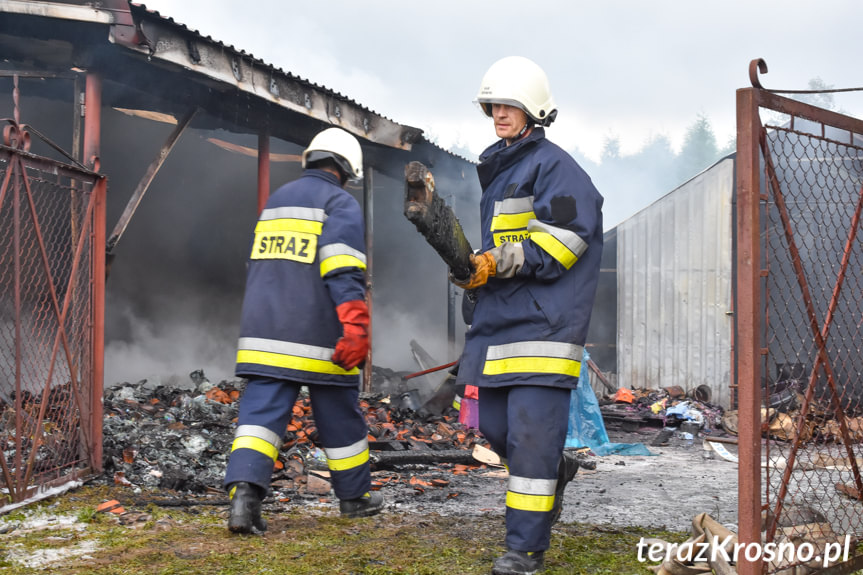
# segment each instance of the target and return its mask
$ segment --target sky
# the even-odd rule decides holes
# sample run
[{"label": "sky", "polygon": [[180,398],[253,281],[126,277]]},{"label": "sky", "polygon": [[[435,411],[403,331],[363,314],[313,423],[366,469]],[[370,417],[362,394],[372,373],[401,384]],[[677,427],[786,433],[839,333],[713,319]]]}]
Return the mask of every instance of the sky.
[{"label": "sky", "polygon": [[[689,3],[678,0],[625,0],[587,1],[438,0],[434,3],[405,0],[329,0],[325,2],[297,2],[289,0],[149,0],[143,4],[178,22],[302,78],[335,91],[396,122],[423,129],[426,136],[443,147],[478,154],[494,140],[493,128],[474,102],[482,75],[493,62],[505,56],[522,55],[535,61],[546,71],[560,114],[546,135],[567,150],[576,150],[597,162],[605,140],[618,137],[623,155],[635,153],[652,137],[666,135],[678,151],[687,129],[701,114],[709,120],[721,148],[735,137],[735,90],[749,86],[749,61],[764,58],[769,72],[760,78],[765,89],[804,90],[815,77],[835,88],[863,87],[863,75],[853,56],[852,44],[863,18],[863,3],[858,0],[782,0],[729,0]],[[835,107],[853,116],[863,116],[863,92],[835,94]]]}]

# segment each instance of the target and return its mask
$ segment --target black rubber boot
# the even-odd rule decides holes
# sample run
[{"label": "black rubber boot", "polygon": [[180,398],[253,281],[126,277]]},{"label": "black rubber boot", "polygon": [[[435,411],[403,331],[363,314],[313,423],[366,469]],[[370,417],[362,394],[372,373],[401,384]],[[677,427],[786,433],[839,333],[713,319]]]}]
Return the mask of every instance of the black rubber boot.
[{"label": "black rubber boot", "polygon": [[562,511],[564,491],[567,485],[575,476],[579,468],[579,461],[574,453],[564,451],[559,464],[557,483],[554,502],[552,510],[552,520],[551,524],[554,525],[559,519]]},{"label": "black rubber boot", "polygon": [[264,533],[267,529],[266,521],[262,517],[262,510],[263,490],[256,486],[245,482],[237,482],[228,487],[231,495],[230,516],[228,522],[228,528],[232,533],[251,534]]},{"label": "black rubber boot", "polygon": [[339,505],[342,516],[351,518],[371,516],[380,512],[384,503],[383,497],[380,493],[374,492],[368,492],[360,498],[349,500],[341,500]]},{"label": "black rubber boot", "polygon": [[502,556],[495,560],[492,572],[493,575],[532,575],[539,572],[544,567],[544,551],[528,552],[509,550]]}]

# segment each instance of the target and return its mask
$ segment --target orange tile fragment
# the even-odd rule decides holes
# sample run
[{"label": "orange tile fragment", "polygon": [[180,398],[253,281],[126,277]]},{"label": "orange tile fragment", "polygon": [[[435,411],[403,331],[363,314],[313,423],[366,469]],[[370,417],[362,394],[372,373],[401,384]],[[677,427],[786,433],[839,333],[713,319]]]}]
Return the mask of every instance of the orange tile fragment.
[{"label": "orange tile fragment", "polygon": [[229,395],[218,387],[214,387],[207,391],[205,395],[207,399],[216,402],[224,404],[233,403]]},{"label": "orange tile fragment", "polygon": [[122,506],[119,501],[115,500],[110,500],[102,503],[96,508],[96,512],[109,512],[117,514],[121,514],[125,512],[125,510]]}]

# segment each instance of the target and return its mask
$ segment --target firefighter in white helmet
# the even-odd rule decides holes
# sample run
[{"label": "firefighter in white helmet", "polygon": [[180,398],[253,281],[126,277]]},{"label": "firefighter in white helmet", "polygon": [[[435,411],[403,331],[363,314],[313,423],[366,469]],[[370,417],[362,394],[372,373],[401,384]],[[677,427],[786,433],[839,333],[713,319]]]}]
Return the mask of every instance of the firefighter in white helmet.
[{"label": "firefighter in white helmet", "polygon": [[343,130],[331,127],[317,134],[302,155],[303,176],[272,193],[257,222],[249,261],[235,374],[249,380],[240,402],[237,428],[223,484],[232,496],[228,529],[238,533],[255,533],[267,530],[260,508],[301,386],[308,387],[318,434],[326,456],[333,488],[340,501],[340,513],[350,518],[378,513],[384,504],[381,494],[371,491],[367,423],[358,405],[359,373],[369,351],[369,313],[366,302],[364,221],[358,202],[343,189],[347,181],[362,178],[362,152],[358,140]]},{"label": "firefighter in white helmet", "polygon": [[577,459],[565,451],[571,391],[576,387],[597,283],[602,249],[602,198],[584,170],[563,150],[546,139],[544,129],[558,116],[545,72],[536,64],[524,57],[508,57],[495,62],[483,77],[476,101],[493,121],[498,140],[480,155],[478,174],[483,193],[481,199],[482,248],[471,260],[474,270],[469,280],[456,284],[474,292],[477,301],[458,372],[458,382],[479,387],[479,429],[510,470],[506,498],[506,553],[494,561],[494,575],[524,575],[542,570],[552,525],[560,515],[564,488],[578,469]]}]

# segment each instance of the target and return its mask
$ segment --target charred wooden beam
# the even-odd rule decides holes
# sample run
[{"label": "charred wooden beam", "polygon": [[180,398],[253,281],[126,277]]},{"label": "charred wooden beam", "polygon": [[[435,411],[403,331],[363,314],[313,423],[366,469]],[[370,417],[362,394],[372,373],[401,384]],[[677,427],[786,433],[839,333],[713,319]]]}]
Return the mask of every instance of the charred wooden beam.
[{"label": "charred wooden beam", "polygon": [[113,254],[114,249],[124,232],[142,199],[160,169],[175,145],[190,123],[197,111],[197,107],[191,107],[178,123],[149,166],[134,191],[107,242],[107,254]]},{"label": "charred wooden beam", "polygon": [[470,450],[459,449],[437,450],[430,449],[428,450],[417,450],[389,451],[383,452],[377,451],[370,453],[370,463],[373,469],[381,469],[397,467],[402,465],[419,464],[435,465],[445,463],[450,463],[470,465],[478,465]]},{"label": "charred wooden beam", "polygon": [[472,249],[454,212],[435,191],[434,176],[421,162],[409,162],[405,169],[405,216],[410,220],[449,267],[454,277],[460,280],[467,280],[470,276],[472,269],[469,259]]}]

